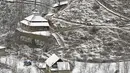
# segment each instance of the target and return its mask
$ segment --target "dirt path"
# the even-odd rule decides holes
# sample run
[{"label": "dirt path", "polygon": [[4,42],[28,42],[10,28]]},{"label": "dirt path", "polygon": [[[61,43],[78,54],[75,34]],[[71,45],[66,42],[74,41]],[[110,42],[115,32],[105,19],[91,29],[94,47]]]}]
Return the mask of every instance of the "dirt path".
[{"label": "dirt path", "polygon": [[53,35],[56,40],[59,46],[60,45],[61,47],[65,47],[65,44],[61,36],[62,35],[60,35],[57,33],[52,33],[52,37]]},{"label": "dirt path", "polygon": [[111,6],[108,4],[103,0],[95,0],[97,3],[108,11],[117,16],[121,17],[125,19],[130,20],[130,18],[121,13],[116,10]]}]

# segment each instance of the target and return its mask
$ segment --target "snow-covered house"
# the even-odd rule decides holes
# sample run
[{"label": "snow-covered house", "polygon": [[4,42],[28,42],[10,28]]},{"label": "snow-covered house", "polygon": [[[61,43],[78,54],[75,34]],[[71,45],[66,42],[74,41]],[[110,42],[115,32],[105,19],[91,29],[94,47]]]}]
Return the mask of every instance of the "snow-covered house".
[{"label": "snow-covered house", "polygon": [[48,22],[48,20],[47,20],[40,15],[38,11],[34,11],[33,14],[27,17],[23,20],[18,23],[19,28],[18,26],[17,30],[23,33],[31,34],[36,35],[46,36],[50,36],[50,27],[49,29],[50,26]]},{"label": "snow-covered house", "polygon": [[54,7],[53,11],[56,12],[65,8],[69,2],[70,1],[64,0],[57,2],[52,5],[53,9]]},{"label": "snow-covered house", "polygon": [[69,62],[65,62],[60,58],[56,55],[54,54],[45,61],[46,65],[46,73],[70,73],[70,66]]},{"label": "snow-covered house", "polygon": [[0,46],[0,56],[5,56],[7,54],[5,50],[7,48],[3,46]]},{"label": "snow-covered house", "polygon": [[63,6],[68,4],[68,1],[58,1],[60,2],[56,2],[55,5],[54,3],[52,7],[55,7],[53,8]]}]

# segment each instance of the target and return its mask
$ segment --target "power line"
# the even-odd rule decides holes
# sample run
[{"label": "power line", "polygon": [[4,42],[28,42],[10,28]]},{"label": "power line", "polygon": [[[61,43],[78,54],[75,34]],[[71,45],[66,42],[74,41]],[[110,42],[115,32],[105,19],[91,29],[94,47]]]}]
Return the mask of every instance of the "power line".
[{"label": "power line", "polygon": [[[6,3],[24,3],[24,4],[34,4],[36,6],[37,4],[38,6],[43,6],[47,8],[53,7],[52,6],[45,3],[41,3],[41,2],[35,2],[36,0],[35,1],[23,1],[23,2],[20,1],[5,1]],[[35,3],[35,4],[34,3]]]}]

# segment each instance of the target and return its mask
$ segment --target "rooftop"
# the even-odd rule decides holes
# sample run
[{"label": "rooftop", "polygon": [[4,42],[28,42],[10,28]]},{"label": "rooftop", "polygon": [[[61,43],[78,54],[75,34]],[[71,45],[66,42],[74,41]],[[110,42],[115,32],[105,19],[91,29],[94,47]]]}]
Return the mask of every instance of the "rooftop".
[{"label": "rooftop", "polygon": [[28,22],[27,20],[24,20],[20,21],[20,22],[28,26],[49,26],[49,23],[47,22],[39,22],[41,21],[37,22]]},{"label": "rooftop", "polygon": [[1,46],[0,45],[0,49],[3,49],[7,47]]},{"label": "rooftop", "polygon": [[56,7],[60,5],[64,5],[68,4],[68,1],[63,1],[59,3],[56,3],[52,6],[55,7]]},{"label": "rooftop", "polygon": [[25,20],[32,21],[40,21],[47,22],[47,20],[41,16],[37,14],[33,13],[33,14],[25,18]]},{"label": "rooftop", "polygon": [[34,11],[33,14],[25,18],[24,20],[20,21],[22,23],[29,26],[49,26],[48,20],[47,20],[40,15],[38,11]]},{"label": "rooftop", "polygon": [[54,64],[60,59],[57,55],[54,54],[48,58],[45,62],[50,68],[53,64]]},{"label": "rooftop", "polygon": [[31,32],[20,29],[22,28],[17,28],[18,31],[29,34],[37,35],[46,36],[50,36],[51,35],[50,31],[39,31]]}]

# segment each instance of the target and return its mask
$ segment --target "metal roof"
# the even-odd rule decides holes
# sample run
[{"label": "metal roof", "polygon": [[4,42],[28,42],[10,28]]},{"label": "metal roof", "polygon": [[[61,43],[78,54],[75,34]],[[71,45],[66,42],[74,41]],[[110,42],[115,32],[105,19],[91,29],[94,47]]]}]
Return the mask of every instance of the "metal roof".
[{"label": "metal roof", "polygon": [[56,3],[52,6],[54,7],[58,7],[56,6],[68,4],[68,1],[63,1],[59,3]]},{"label": "metal roof", "polygon": [[29,26],[49,26],[48,20],[47,20],[41,16],[40,16],[38,11],[34,11],[33,14],[25,18],[24,20],[20,21],[22,23]]},{"label": "metal roof", "polygon": [[38,35],[50,36],[50,34],[51,36],[50,31],[38,31],[34,32],[30,32],[33,34]]},{"label": "metal roof", "polygon": [[47,22],[39,22],[41,21],[37,22],[30,22],[26,20],[24,20],[20,21],[20,22],[28,26],[49,26],[49,23]]},{"label": "metal roof", "polygon": [[37,14],[33,14],[25,18],[26,20],[31,21],[48,21],[46,19],[41,16]]},{"label": "metal roof", "polygon": [[0,45],[0,49],[3,49],[7,47],[1,46]]},{"label": "metal roof", "polygon": [[49,67],[50,67],[60,59],[57,55],[53,54],[51,54],[53,55],[49,57],[45,62]]},{"label": "metal roof", "polygon": [[58,70],[70,70],[70,66],[69,62],[57,62]]},{"label": "metal roof", "polygon": [[40,31],[30,32],[20,29],[22,28],[17,28],[18,31],[25,33],[37,35],[48,36],[52,35],[51,34],[50,31]]}]

